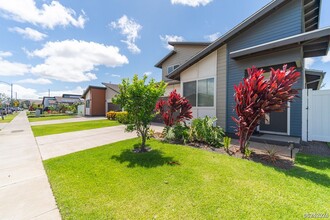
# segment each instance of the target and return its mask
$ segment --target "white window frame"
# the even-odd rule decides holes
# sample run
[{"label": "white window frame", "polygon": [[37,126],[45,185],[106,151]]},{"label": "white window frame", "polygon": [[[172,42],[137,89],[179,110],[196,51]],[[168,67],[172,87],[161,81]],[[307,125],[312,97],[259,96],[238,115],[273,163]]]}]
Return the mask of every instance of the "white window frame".
[{"label": "white window frame", "polygon": [[[183,91],[183,84],[185,83],[192,82],[196,81],[196,106],[191,107],[193,108],[204,109],[215,109],[216,107],[216,86],[217,88],[216,81],[216,77],[214,76],[204,76],[206,77],[192,79],[190,80],[185,81],[181,81],[181,92],[182,96],[184,96]],[[214,95],[213,106],[198,106],[198,81],[202,80],[206,80],[207,79],[214,79]]]}]

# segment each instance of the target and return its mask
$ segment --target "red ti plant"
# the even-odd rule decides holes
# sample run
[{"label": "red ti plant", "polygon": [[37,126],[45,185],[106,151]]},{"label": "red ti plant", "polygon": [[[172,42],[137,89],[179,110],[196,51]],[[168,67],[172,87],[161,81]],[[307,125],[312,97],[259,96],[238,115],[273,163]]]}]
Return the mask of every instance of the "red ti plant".
[{"label": "red ti plant", "polygon": [[163,120],[165,125],[168,127],[170,127],[179,122],[183,122],[192,118],[192,113],[191,109],[192,107],[188,100],[184,97],[183,97],[178,93],[174,89],[170,94],[168,99],[166,100],[168,101],[162,100],[158,101],[156,105],[156,111],[159,112]]},{"label": "red ti plant", "polygon": [[244,153],[248,142],[255,129],[259,124],[261,119],[264,118],[265,114],[273,111],[282,112],[288,107],[286,102],[291,102],[298,95],[298,90],[292,88],[293,84],[297,82],[300,76],[300,73],[296,71],[294,67],[287,69],[287,65],[284,65],[282,70],[278,69],[277,70],[271,69],[271,74],[269,80],[264,79],[264,70],[262,69],[258,70],[254,65],[251,69],[248,69],[248,77],[243,80],[238,86],[234,85],[235,93],[234,97],[236,104],[235,110],[238,118],[232,117],[238,128],[236,133],[239,137],[240,151]]}]

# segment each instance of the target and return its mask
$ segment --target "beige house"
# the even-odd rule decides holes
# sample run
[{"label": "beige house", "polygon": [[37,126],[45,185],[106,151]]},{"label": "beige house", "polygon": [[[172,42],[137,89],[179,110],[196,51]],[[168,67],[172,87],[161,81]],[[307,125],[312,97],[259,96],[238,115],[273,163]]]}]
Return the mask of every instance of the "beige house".
[{"label": "beige house", "polygon": [[[225,45],[199,61],[180,73],[180,80],[172,80],[166,77],[180,66],[196,55],[212,43],[202,42],[168,42],[174,48],[170,53],[157,63],[155,66],[162,69],[162,79],[168,83],[165,94],[165,96],[168,96],[170,92],[174,89],[188,98],[193,106],[193,118],[206,116],[216,117],[219,119],[219,123],[224,127],[226,122],[225,117],[226,105],[225,101],[226,91],[225,83],[219,83],[217,87],[217,81],[225,82],[226,78],[226,47]],[[200,91],[199,93],[194,92],[196,89]],[[220,94],[217,96],[213,95],[215,94]]]}]

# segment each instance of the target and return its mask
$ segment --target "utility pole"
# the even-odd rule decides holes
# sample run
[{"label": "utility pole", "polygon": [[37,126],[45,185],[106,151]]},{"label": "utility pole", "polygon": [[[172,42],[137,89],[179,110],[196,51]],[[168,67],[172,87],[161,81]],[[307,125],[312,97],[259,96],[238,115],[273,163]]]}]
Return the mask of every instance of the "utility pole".
[{"label": "utility pole", "polygon": [[13,100],[13,84],[11,82],[10,86],[11,84],[11,106],[12,108]]}]

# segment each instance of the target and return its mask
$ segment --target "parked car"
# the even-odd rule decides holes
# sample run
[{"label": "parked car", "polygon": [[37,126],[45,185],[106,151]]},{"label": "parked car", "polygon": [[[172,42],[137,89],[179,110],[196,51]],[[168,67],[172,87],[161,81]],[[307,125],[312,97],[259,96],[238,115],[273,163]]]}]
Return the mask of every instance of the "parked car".
[{"label": "parked car", "polygon": [[0,111],[1,116],[2,115],[6,115],[7,114],[7,110],[5,108],[1,108]]}]

